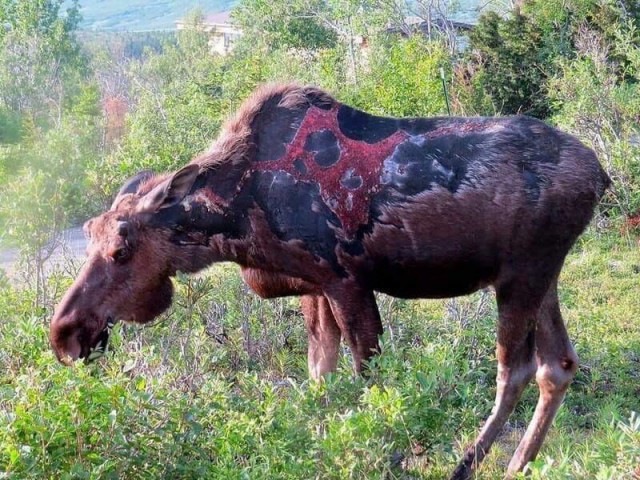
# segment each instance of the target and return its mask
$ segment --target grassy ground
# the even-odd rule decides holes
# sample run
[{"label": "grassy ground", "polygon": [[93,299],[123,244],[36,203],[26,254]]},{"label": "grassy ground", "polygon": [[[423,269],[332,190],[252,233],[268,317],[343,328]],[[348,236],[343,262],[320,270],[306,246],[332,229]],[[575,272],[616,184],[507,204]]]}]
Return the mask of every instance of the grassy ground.
[{"label": "grassy ground", "polygon": [[[489,412],[495,391],[495,308],[490,291],[451,301],[401,301],[381,296],[380,305],[386,328],[382,355],[374,359],[369,380],[352,378],[348,357],[341,361],[339,372],[320,385],[306,381],[305,334],[295,300],[260,301],[246,291],[233,266],[215,266],[205,276],[176,279],[179,295],[173,309],[156,324],[144,328],[120,325],[112,339],[115,353],[93,365],[66,369],[56,364],[46,337],[50,309],[33,309],[33,293],[4,284],[0,305],[0,478],[22,479],[199,478],[255,479],[393,478],[444,479]],[[531,478],[558,479],[627,479],[640,477],[640,414],[640,251],[634,241],[611,234],[602,237],[587,233],[568,259],[561,282],[562,308],[582,364],[538,460],[531,466]],[[499,478],[533,410],[537,395],[533,386],[528,389],[498,443],[478,474],[479,479]],[[53,275],[50,287],[62,293],[71,279]]]}]

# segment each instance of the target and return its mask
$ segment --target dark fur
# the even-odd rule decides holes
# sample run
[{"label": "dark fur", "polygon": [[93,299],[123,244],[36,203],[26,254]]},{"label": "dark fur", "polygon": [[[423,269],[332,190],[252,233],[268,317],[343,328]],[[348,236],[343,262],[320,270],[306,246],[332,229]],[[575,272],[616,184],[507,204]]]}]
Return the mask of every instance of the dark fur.
[{"label": "dark fur", "polygon": [[[335,368],[341,335],[351,347],[357,372],[376,349],[382,328],[373,292],[378,291],[405,298],[434,298],[463,295],[492,284],[497,292],[498,311],[499,406],[453,475],[468,479],[475,464],[482,459],[529,379],[536,373],[543,401],[509,468],[510,474],[522,468],[536,454],[578,363],[560,317],[555,286],[565,256],[590,219],[609,181],[592,151],[570,136],[528,117],[399,119],[375,117],[341,104],[319,89],[273,84],[257,91],[227,124],[212,148],[177,173],[148,179],[143,175],[125,186],[111,210],[88,223],[91,240],[88,263],[56,311],[51,328],[51,342],[59,358],[66,360],[83,356],[100,335],[107,317],[146,323],[170,303],[169,277],[178,271],[195,272],[216,261],[233,261],[241,265],[245,281],[263,298],[300,294],[310,339],[309,366],[314,378]],[[123,246],[128,257],[120,261]],[[127,224],[125,239],[120,223]]]}]

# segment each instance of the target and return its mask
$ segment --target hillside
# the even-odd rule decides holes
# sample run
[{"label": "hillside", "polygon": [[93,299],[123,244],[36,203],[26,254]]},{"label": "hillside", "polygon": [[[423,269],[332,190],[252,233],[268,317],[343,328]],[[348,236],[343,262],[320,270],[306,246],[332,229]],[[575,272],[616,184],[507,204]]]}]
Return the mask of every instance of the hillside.
[{"label": "hillside", "polygon": [[[194,9],[199,8],[208,13],[212,13],[230,10],[238,1],[236,0],[97,0],[80,0],[81,12],[83,20],[80,28],[89,30],[136,31],[175,29],[175,21]],[[456,20],[467,21],[474,21],[478,15],[479,0],[460,0],[459,5],[459,10],[454,16]],[[68,0],[65,4],[71,4]],[[487,5],[486,1],[481,5]]]},{"label": "hillside", "polygon": [[194,9],[199,8],[208,13],[230,10],[238,1],[232,0],[80,0],[82,20],[81,28],[92,30],[120,30],[139,31],[175,29],[175,21]]}]

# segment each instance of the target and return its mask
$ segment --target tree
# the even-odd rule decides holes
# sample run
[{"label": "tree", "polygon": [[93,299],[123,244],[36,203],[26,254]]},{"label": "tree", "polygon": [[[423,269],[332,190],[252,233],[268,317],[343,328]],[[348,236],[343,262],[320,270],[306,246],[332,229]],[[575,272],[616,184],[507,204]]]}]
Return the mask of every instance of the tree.
[{"label": "tree", "polygon": [[[490,12],[480,17],[478,24],[470,35],[470,47],[467,53],[468,74],[461,77],[480,76],[475,80],[492,100],[495,110],[504,114],[525,113],[544,118],[553,113],[553,107],[548,98],[546,88],[547,81],[558,73],[558,59],[575,59],[576,43],[581,29],[585,28],[600,33],[607,43],[615,43],[616,26],[640,18],[640,4],[634,0],[622,0],[618,2],[603,2],[592,0],[525,0],[516,4],[516,8],[503,17],[494,12]],[[612,52],[608,59],[619,66],[613,71],[619,76],[625,73],[629,60],[626,54]]]},{"label": "tree", "polygon": [[243,0],[234,13],[234,17],[247,33],[244,40],[252,42],[257,38],[270,49],[289,48],[315,50],[325,48],[334,48],[339,44],[345,48],[350,65],[350,75],[353,83],[358,82],[361,54],[359,45],[384,31],[388,26],[396,24],[404,15],[404,9],[397,0],[366,1],[360,0],[297,0],[289,2],[254,0]]},{"label": "tree", "polygon": [[492,100],[497,111],[504,113],[524,113],[539,117],[546,117],[549,113],[549,105],[544,93],[545,83],[552,65],[550,57],[545,53],[542,30],[526,16],[516,12],[506,19],[501,18],[496,12],[489,12],[481,17],[480,21],[470,35],[471,55],[471,64],[479,63],[483,68],[477,73],[482,76],[481,81],[485,90]]},{"label": "tree", "polygon": [[[128,75],[131,86],[131,97],[136,99],[126,119],[126,134],[119,148],[112,153],[97,175],[95,186],[106,200],[120,184],[123,179],[143,169],[150,169],[160,172],[175,168],[187,162],[210,144],[221,123],[221,81],[223,60],[210,54],[207,36],[201,29],[193,28],[178,32],[177,39],[167,40],[161,52],[148,52],[140,62],[132,61],[129,65]],[[201,21],[195,17],[192,21]]]},{"label": "tree", "polygon": [[[289,2],[258,0],[243,0],[233,11],[233,19],[243,31],[245,39],[251,42],[258,40],[271,49],[290,48],[302,48],[307,49],[330,48],[334,46],[337,40],[335,32],[311,16],[307,9],[309,3],[300,1]],[[324,2],[317,0],[315,8],[322,9]]]},{"label": "tree", "polygon": [[50,123],[60,125],[63,111],[71,96],[77,92],[78,79],[85,66],[85,62],[74,34],[80,20],[77,0],[61,14],[63,0],[0,0],[0,75],[0,103],[9,110],[29,117],[34,121],[45,126]]}]

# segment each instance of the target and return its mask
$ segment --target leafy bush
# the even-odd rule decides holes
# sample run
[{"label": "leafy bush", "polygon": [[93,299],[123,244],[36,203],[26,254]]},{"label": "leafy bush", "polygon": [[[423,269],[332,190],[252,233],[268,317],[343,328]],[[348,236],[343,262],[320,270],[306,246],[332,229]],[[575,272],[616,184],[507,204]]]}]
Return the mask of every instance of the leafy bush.
[{"label": "leafy bush", "polygon": [[[553,95],[553,89],[547,88],[547,80],[559,73],[557,61],[572,61],[580,44],[580,32],[586,29],[599,33],[608,45],[618,43],[617,25],[640,20],[640,9],[637,2],[630,0],[614,2],[541,0],[521,1],[521,7],[509,12],[503,17],[492,11],[481,16],[477,25],[469,35],[469,48],[466,55],[467,66],[460,67],[467,74],[461,74],[462,85],[469,89],[470,77],[492,101],[493,108],[485,113],[499,112],[505,114],[523,113],[544,119],[553,113],[553,103],[549,97]],[[619,79],[625,76],[625,67],[629,65],[632,52],[613,51],[609,59],[614,63],[611,73]],[[636,38],[633,42],[636,50],[640,45]]]},{"label": "leafy bush", "polygon": [[545,95],[545,83],[553,57],[545,51],[543,31],[532,19],[519,13],[515,13],[504,19],[494,12],[489,12],[481,17],[477,27],[470,33],[470,62],[481,66],[475,73],[475,81],[480,83],[493,103],[493,110],[505,114],[523,113],[543,118],[549,114],[548,100]]},{"label": "leafy bush", "polygon": [[413,36],[406,39],[388,39],[382,42],[373,44],[366,71],[366,75],[354,91],[353,103],[366,111],[382,115],[403,116],[425,116],[446,113],[446,105],[440,77],[440,67],[448,70],[449,62],[448,54],[443,45],[436,41],[430,42],[420,36]]},{"label": "leafy bush", "polygon": [[[47,341],[47,321],[52,309],[32,310],[33,292],[2,284],[0,303],[0,381],[0,471],[11,478],[243,478],[441,478],[449,474],[464,446],[470,442],[492,407],[495,370],[494,308],[488,292],[452,302],[379,299],[386,332],[382,344],[382,354],[371,361],[369,379],[353,378],[348,356],[341,359],[338,372],[320,384],[306,381],[304,326],[294,299],[263,301],[248,293],[233,267],[223,265],[197,277],[178,277],[175,306],[154,325],[144,327],[118,326],[112,338],[112,353],[96,364],[64,368],[56,363]],[[633,272],[640,262],[639,252],[613,236],[601,238],[589,234],[569,257],[560,287],[568,324],[583,364],[538,461],[529,466],[534,478],[627,478],[636,466],[639,448],[637,417],[623,421],[640,408],[637,397],[638,357],[638,303]],[[488,479],[499,477],[536,400],[537,390],[530,388],[505,430],[514,434],[502,436],[477,476]],[[50,276],[51,290],[62,293],[71,279]]]},{"label": "leafy bush", "polygon": [[[611,193],[612,206],[618,211],[628,216],[640,210],[640,149],[633,141],[634,137],[640,135],[640,83],[634,81],[619,82],[616,75],[618,64],[610,62],[608,53],[610,48],[603,36],[593,31],[583,30],[579,38],[580,49],[576,60],[559,62],[559,73],[549,83],[549,98],[558,112],[553,118],[554,122],[585,140],[598,154],[613,181]],[[617,50],[629,60],[624,76],[632,76],[640,74],[640,60],[635,45],[640,45],[640,34],[632,23],[618,28],[617,34],[620,39]]]}]

